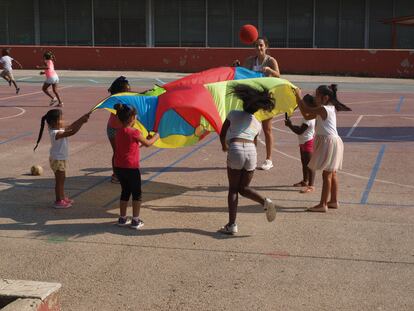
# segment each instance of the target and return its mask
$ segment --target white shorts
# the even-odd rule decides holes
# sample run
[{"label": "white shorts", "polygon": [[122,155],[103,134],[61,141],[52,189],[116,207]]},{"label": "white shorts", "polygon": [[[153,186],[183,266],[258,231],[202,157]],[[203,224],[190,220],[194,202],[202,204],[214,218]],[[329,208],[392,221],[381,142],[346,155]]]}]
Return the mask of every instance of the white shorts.
[{"label": "white shorts", "polygon": [[53,76],[46,79],[44,83],[47,84],[48,84],[52,85],[57,84],[59,83],[59,79],[57,75],[55,76]]},{"label": "white shorts", "polygon": [[232,169],[240,170],[253,171],[256,169],[257,163],[257,153],[255,143],[232,142],[234,143],[230,143],[228,152],[227,157],[227,166]]},{"label": "white shorts", "polygon": [[8,77],[12,80],[14,80],[14,77],[12,71],[10,71],[5,69],[1,71],[0,76],[4,78],[4,77]]}]

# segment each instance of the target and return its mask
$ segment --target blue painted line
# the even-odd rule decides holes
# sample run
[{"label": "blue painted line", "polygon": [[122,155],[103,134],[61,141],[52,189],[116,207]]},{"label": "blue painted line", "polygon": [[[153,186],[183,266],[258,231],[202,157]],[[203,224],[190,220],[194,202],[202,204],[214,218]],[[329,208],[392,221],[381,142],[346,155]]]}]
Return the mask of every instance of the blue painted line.
[{"label": "blue painted line", "polygon": [[362,195],[361,199],[360,204],[366,204],[368,200],[368,197],[375,180],[377,174],[380,167],[383,156],[385,151],[386,146],[387,145],[383,144],[378,154],[374,165],[369,179],[366,187]]},{"label": "blue painted line", "polygon": [[404,96],[401,96],[396,108],[396,112],[400,112],[401,108],[402,105],[405,98]]},{"label": "blue painted line", "polygon": [[[189,157],[200,149],[207,145],[216,139],[217,139],[218,136],[216,136],[211,139],[193,149],[189,152],[175,161],[166,166],[156,173],[149,178],[143,181],[141,186],[143,186],[170,169],[176,165]],[[102,208],[106,208],[108,207],[114,203],[119,200],[119,196],[102,206],[104,207]]]},{"label": "blue painted line", "polygon": [[[110,180],[111,177],[105,177],[105,178],[80,191],[70,197],[74,198],[79,196],[86,192],[87,192],[95,187],[100,185]],[[139,161],[142,162],[148,159],[162,151],[166,149],[157,149],[157,150],[151,153]]]},{"label": "blue painted line", "polygon": [[17,136],[15,136],[11,138],[4,141],[2,141],[1,140],[0,145],[3,144],[13,141],[17,140],[18,139],[32,135],[32,132],[27,132],[22,134],[21,134]]}]

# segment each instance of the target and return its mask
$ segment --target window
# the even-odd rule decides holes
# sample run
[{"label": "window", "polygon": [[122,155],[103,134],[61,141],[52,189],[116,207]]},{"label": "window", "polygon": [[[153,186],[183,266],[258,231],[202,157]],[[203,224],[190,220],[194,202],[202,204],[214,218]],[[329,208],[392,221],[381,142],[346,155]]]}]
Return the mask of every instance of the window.
[{"label": "window", "polygon": [[66,45],[65,26],[65,13],[64,0],[43,0],[39,2],[39,14],[40,36],[40,44],[47,45]]},{"label": "window", "polygon": [[[397,47],[404,49],[410,49],[414,48],[414,26],[397,26]],[[395,0],[395,17],[399,17],[403,16],[412,15],[414,14],[414,0]]]},{"label": "window", "polygon": [[92,4],[91,0],[66,0],[66,9],[67,31],[67,40],[69,45],[92,45]]},{"label": "window", "polygon": [[180,41],[179,34],[179,7],[175,1],[165,0],[154,0],[153,4],[154,6],[154,28],[155,46],[179,46]]},{"label": "window", "polygon": [[95,45],[112,46],[116,46],[120,44],[120,39],[119,34],[120,30],[119,23],[119,9],[117,0],[93,0],[94,8],[94,25],[95,41]]},{"label": "window", "polygon": [[225,47],[232,46],[232,0],[208,0],[208,46],[213,47]]},{"label": "window", "polygon": [[313,47],[313,1],[305,0],[288,0],[289,24],[289,34],[288,47],[299,47],[297,48]]},{"label": "window", "polygon": [[376,0],[375,3],[370,5],[369,26],[369,48],[391,48],[391,26],[385,24],[380,21],[383,19],[392,18],[393,6],[393,2],[388,0]]},{"label": "window", "polygon": [[32,0],[13,0],[9,2],[8,16],[9,44],[35,44],[34,35],[34,8]]},{"label": "window", "polygon": [[286,0],[281,0],[277,1],[271,0],[263,0],[263,35],[267,37],[269,41],[270,47],[286,47],[287,43],[287,4]]},{"label": "window", "polygon": [[180,0],[181,6],[181,46],[196,46],[201,47],[205,46],[206,12],[206,5],[205,0]]},{"label": "window", "polygon": [[242,26],[246,24],[251,24],[258,27],[258,0],[234,0],[234,41],[234,46],[241,46],[245,47],[246,45],[240,42],[239,31]]},{"label": "window", "polygon": [[316,2],[315,17],[316,21],[315,28],[315,43],[317,48],[334,48],[338,47],[339,18],[338,14],[339,12],[339,0],[317,0]]},{"label": "window", "polygon": [[341,10],[342,14],[341,21],[341,33],[340,46],[338,47],[345,48],[364,48],[365,21],[365,0],[347,0],[342,2],[342,6]]},{"label": "window", "polygon": [[146,0],[120,0],[121,22],[121,44],[124,46],[146,46],[146,26],[145,24],[146,20],[145,16],[146,12]]}]

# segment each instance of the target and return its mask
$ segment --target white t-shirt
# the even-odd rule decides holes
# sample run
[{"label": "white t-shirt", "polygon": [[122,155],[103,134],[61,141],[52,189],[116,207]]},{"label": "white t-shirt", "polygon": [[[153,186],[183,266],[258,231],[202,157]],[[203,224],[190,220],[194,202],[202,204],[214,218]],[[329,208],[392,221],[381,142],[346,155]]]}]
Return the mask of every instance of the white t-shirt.
[{"label": "white t-shirt", "polygon": [[68,158],[68,142],[66,136],[65,138],[61,138],[56,140],[56,134],[65,131],[62,129],[50,129],[49,131],[50,141],[51,139],[50,158],[51,158],[55,160],[67,160]]},{"label": "white t-shirt", "polygon": [[315,129],[316,135],[329,136],[339,136],[337,131],[336,124],[336,115],[335,106],[331,105],[324,105],[326,106],[322,106],[327,112],[327,117],[324,121],[319,115],[316,118],[316,127]]},{"label": "white t-shirt", "polygon": [[12,57],[5,55],[7,56],[4,56],[0,58],[0,62],[2,65],[4,70],[6,70],[10,72],[12,71],[12,62],[13,58],[10,58]]},{"label": "white t-shirt", "polygon": [[262,125],[261,125],[260,121],[257,120],[255,116],[249,113],[242,111],[233,110],[228,114],[227,118],[230,122],[230,126],[226,137],[228,141],[234,138],[240,138],[249,140],[253,141],[256,136],[260,133]]},{"label": "white t-shirt", "polygon": [[315,119],[309,120],[305,120],[307,119],[303,118],[301,123],[299,124],[305,124],[309,127],[305,130],[305,132],[300,135],[298,135],[298,138],[299,144],[304,144],[312,139],[313,139],[315,132]]}]

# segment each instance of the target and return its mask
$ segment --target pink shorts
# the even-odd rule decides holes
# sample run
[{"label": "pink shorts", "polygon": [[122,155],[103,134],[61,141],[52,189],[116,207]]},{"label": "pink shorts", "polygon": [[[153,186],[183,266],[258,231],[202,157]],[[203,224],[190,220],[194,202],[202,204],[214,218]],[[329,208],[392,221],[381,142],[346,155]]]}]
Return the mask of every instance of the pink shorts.
[{"label": "pink shorts", "polygon": [[312,139],[308,141],[303,144],[301,144],[299,145],[300,149],[300,151],[305,152],[313,153],[311,152],[313,152],[313,148],[314,140],[312,137]]}]

